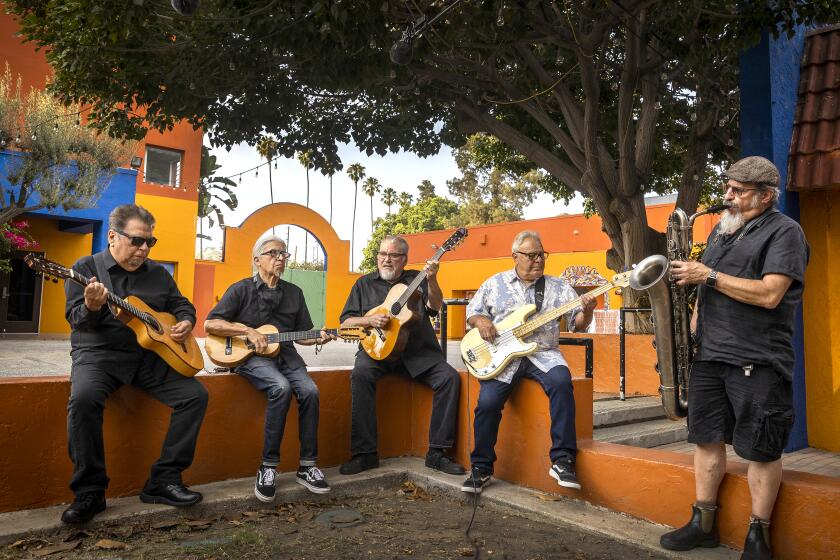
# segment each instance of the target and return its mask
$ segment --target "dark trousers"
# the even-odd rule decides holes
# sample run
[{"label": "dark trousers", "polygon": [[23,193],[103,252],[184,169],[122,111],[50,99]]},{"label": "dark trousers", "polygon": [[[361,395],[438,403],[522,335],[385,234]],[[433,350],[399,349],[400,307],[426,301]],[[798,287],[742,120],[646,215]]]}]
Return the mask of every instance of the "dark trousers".
[{"label": "dark trousers", "polygon": [[474,419],[475,447],[471,455],[471,465],[491,474],[496,460],[495,447],[503,408],[514,387],[524,378],[531,378],[539,383],[549,398],[552,446],[549,455],[552,462],[559,460],[574,460],[577,451],[575,425],[575,405],[571,375],[567,366],[557,366],[543,373],[528,358],[523,358],[510,384],[493,379],[480,382],[480,392]]},{"label": "dark trousers", "polygon": [[[400,361],[379,362],[359,354],[356,359],[351,376],[352,413],[351,444],[352,456],[377,453],[376,384],[386,373],[397,373],[403,375],[410,375]],[[431,387],[434,391],[429,436],[430,448],[447,449],[454,445],[460,386],[460,376],[446,361],[440,361],[429,369],[416,376],[415,379]]]},{"label": "dark trousers", "polygon": [[[161,455],[151,468],[148,485],[152,485],[172,482],[181,483],[181,474],[193,461],[197,439],[208,401],[208,392],[197,380],[178,374],[151,352],[144,351],[138,355],[126,353],[127,359],[118,361],[101,356],[95,363],[88,362],[75,356],[71,372],[71,395],[69,400],[67,425],[69,455],[75,467],[69,488],[76,494],[91,491],[101,491],[107,488],[109,481],[106,471],[103,436],[103,415],[105,402],[110,395],[124,384],[131,384],[145,391],[158,400],[173,409],[169,429],[163,442]],[[127,433],[121,436],[127,440],[143,435]]]},{"label": "dark trousers", "polygon": [[279,464],[279,453],[292,396],[293,393],[298,402],[300,453],[300,464],[306,466],[315,466],[318,454],[317,442],[319,419],[319,389],[304,367],[293,369],[288,367],[281,359],[253,356],[246,362],[236,368],[237,373],[248,379],[255,388],[266,394],[267,400],[264,429],[264,443],[262,455],[262,464],[275,467]]}]

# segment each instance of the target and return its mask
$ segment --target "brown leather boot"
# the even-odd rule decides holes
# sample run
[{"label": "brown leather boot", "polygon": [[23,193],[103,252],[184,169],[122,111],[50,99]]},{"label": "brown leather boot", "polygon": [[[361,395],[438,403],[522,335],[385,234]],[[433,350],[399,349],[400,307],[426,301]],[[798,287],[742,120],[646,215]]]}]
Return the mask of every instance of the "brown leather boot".
[{"label": "brown leather boot", "polygon": [[770,546],[769,522],[756,517],[752,516],[750,520],[749,529],[745,540],[743,552],[741,556],[741,560],[772,560],[772,554]]},{"label": "brown leather boot", "polygon": [[682,527],[662,535],[659,541],[662,547],[669,550],[684,551],[699,547],[711,548],[719,546],[719,537],[716,514],[717,506],[712,506],[693,504],[692,509],[692,516],[688,523]]}]

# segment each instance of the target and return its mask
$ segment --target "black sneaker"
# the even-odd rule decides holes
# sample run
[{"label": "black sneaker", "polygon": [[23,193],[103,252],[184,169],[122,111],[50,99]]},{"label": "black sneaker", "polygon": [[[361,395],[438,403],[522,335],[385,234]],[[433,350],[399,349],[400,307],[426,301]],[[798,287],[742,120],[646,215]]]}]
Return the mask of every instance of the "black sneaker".
[{"label": "black sneaker", "polygon": [[428,452],[425,461],[425,466],[451,475],[462,475],[466,472],[465,469],[451,458],[444,454],[441,450],[436,449]]},{"label": "black sneaker", "polygon": [[579,490],[581,489],[581,485],[578,481],[575,470],[574,462],[570,460],[562,460],[562,459],[555,462],[552,466],[549,472],[550,476],[555,479],[560,486]]},{"label": "black sneaker", "polygon": [[375,453],[371,454],[354,455],[348,462],[341,465],[339,469],[339,472],[344,475],[350,475],[357,474],[361,472],[379,467],[379,461],[378,454]]},{"label": "black sneaker", "polygon": [[79,524],[88,522],[97,514],[105,510],[106,506],[105,495],[103,491],[82,492],[74,498],[74,502],[62,513],[61,520],[67,524]]},{"label": "black sneaker", "polygon": [[461,487],[461,491],[469,493],[478,494],[482,493],[482,489],[490,484],[492,480],[492,474],[484,471],[476,467],[473,467],[470,475],[464,482]]},{"label": "black sneaker", "polygon": [[261,465],[258,471],[256,478],[254,490],[255,496],[262,502],[269,503],[274,501],[276,490],[276,480],[277,472],[275,468],[269,466]]},{"label": "black sneaker", "polygon": [[331,489],[326,480],[322,471],[316,466],[300,466],[296,475],[296,481],[310,491],[317,494],[322,494],[329,493]]}]

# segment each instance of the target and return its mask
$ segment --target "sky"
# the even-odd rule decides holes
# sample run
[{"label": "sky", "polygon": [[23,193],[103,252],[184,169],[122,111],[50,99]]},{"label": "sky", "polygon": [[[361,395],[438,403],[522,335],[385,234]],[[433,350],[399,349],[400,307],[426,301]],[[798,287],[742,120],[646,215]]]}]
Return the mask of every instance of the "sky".
[{"label": "sky", "polygon": [[[340,238],[350,240],[353,215],[354,185],[345,172],[351,163],[360,163],[365,167],[367,176],[378,179],[383,188],[390,187],[399,192],[408,192],[417,198],[417,185],[426,178],[436,186],[436,195],[450,197],[445,181],[461,175],[449,148],[445,147],[437,155],[425,158],[404,152],[383,156],[368,156],[351,145],[340,145],[338,151],[345,168],[333,177],[333,226]],[[239,226],[251,213],[270,202],[268,168],[264,166],[259,169],[258,177],[253,171],[241,175],[241,182],[235,190],[239,201],[238,209],[231,211],[221,205],[227,226]],[[275,202],[306,203],[306,172],[296,159],[277,159],[277,169],[271,168]],[[222,166],[216,173],[239,182],[239,173],[264,162],[253,147],[241,144],[227,151],[223,148],[212,149],[211,153],[217,156],[217,163]],[[360,262],[363,249],[371,235],[370,200],[362,191],[360,182],[357,205],[355,242],[353,249],[355,267]],[[550,195],[542,194],[523,212],[526,219],[547,217],[565,213],[580,213],[584,207],[579,196],[567,207],[561,202],[553,202]],[[329,179],[316,170],[310,170],[310,207],[329,221]],[[305,241],[302,228],[289,227],[289,250],[293,255],[292,260],[303,261]],[[375,218],[385,215],[387,211],[380,194],[374,197],[373,212]],[[310,235],[308,245],[309,260],[324,259]],[[215,238],[204,245],[221,245],[220,229],[207,232]],[[279,224],[274,233],[283,238],[287,237],[287,225]]]}]

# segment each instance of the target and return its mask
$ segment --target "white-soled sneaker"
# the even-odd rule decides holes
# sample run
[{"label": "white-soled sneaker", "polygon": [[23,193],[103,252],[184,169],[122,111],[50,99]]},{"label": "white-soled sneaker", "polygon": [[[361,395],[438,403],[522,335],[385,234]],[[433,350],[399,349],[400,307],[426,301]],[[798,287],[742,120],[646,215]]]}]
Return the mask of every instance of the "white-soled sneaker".
[{"label": "white-soled sneaker", "polygon": [[310,491],[317,494],[322,494],[329,493],[331,489],[326,480],[322,471],[316,466],[300,466],[296,475],[296,481]]},{"label": "white-soled sneaker", "polygon": [[582,488],[576,476],[574,462],[567,460],[557,460],[552,466],[549,472],[550,476],[555,479],[560,486],[579,490]]},{"label": "white-soled sneaker", "polygon": [[254,492],[258,500],[265,503],[269,503],[274,501],[276,492],[276,480],[277,472],[275,468],[263,465],[261,465],[256,476]]},{"label": "white-soled sneaker", "polygon": [[489,485],[492,481],[492,474],[483,471],[476,467],[473,467],[469,476],[463,483],[461,487],[462,491],[467,493],[480,494],[483,488]]}]

